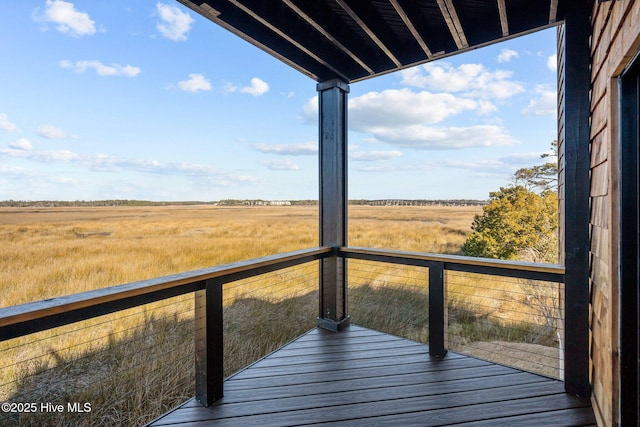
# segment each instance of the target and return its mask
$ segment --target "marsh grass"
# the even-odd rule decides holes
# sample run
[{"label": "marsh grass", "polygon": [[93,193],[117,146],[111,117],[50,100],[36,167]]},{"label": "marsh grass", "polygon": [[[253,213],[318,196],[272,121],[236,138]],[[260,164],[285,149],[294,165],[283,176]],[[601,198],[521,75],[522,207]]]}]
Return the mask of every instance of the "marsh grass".
[{"label": "marsh grass", "polygon": [[[8,341],[3,356],[14,351],[13,380],[3,384],[2,400],[12,402],[51,402],[65,405],[69,402],[90,402],[92,409],[90,413],[34,414],[0,414],[0,422],[4,425],[48,425],[86,426],[141,425],[192,397],[195,389],[194,375],[195,329],[193,304],[194,299],[192,294],[164,301],[164,305],[150,304],[140,309],[125,310],[118,316],[109,315],[31,336],[31,344]],[[255,287],[251,297],[235,295],[225,299],[223,310],[224,326],[224,371],[226,377],[271,352],[315,326],[317,306],[317,266],[292,267],[279,274],[268,274],[253,280],[227,284],[223,293],[234,287]],[[79,335],[80,343],[69,346],[75,335]],[[34,345],[40,348],[40,354],[32,352]],[[304,281],[296,280],[304,273]]]},{"label": "marsh grass", "polygon": [[[0,274],[0,306],[6,306],[315,246],[318,234],[317,207],[241,207],[177,206],[163,207],[0,209],[0,256],[3,262]],[[191,294],[134,309],[0,343],[0,398],[24,402],[42,398],[55,403],[92,402],[91,414],[27,416],[5,420],[10,425],[140,425],[194,395],[194,298]],[[225,375],[233,373],[315,326],[317,313],[318,263],[312,263],[224,285]],[[349,260],[349,308],[353,323],[428,343],[428,270]],[[350,206],[349,245],[437,253],[459,253],[478,207],[386,207]],[[513,332],[504,333],[505,327],[518,322],[527,327],[527,317],[536,314],[531,308],[502,313],[506,307],[522,304],[526,297],[512,293],[520,285],[507,282],[487,282],[476,277],[462,275],[449,278],[449,342],[463,346],[494,333],[498,340],[524,339]]]}]

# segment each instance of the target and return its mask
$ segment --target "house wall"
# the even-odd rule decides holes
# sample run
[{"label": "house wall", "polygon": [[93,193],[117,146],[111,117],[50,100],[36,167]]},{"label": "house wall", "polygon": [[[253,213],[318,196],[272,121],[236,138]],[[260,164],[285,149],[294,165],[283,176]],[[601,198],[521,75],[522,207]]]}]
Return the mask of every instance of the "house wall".
[{"label": "house wall", "polygon": [[592,389],[592,402],[599,426],[618,426],[619,412],[618,405],[619,391],[618,350],[618,289],[617,276],[618,254],[618,223],[617,219],[618,205],[618,77],[634,56],[640,44],[640,1],[625,0],[598,2],[593,5],[591,52],[592,57],[591,80],[591,163],[591,208],[590,225],[591,237],[590,260],[590,283],[591,293],[590,316],[590,381]]}]

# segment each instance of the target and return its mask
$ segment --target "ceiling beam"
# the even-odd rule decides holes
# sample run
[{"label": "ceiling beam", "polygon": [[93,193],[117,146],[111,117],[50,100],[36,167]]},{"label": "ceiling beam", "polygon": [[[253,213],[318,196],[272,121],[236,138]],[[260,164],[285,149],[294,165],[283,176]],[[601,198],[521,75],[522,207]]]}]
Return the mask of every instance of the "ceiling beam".
[{"label": "ceiling beam", "polygon": [[344,0],[335,0],[338,5],[345,11],[374,42],[385,54],[397,67],[402,67],[401,63],[393,54],[390,50],[375,34],[354,11],[350,7]]},{"label": "ceiling beam", "polygon": [[341,50],[371,75],[375,72],[359,57],[334,37],[324,28],[298,7],[290,0],[282,0],[284,4],[288,7],[317,31],[338,48]]},{"label": "ceiling beam", "polygon": [[244,5],[237,0],[227,0],[233,5],[276,34],[287,41],[313,59],[338,75],[345,81],[349,81],[348,77],[346,76],[337,69],[293,38],[288,35],[278,28],[257,14],[250,8]]},{"label": "ceiling beam", "polygon": [[553,23],[557,21],[557,14],[558,0],[551,0],[550,4],[549,23]]},{"label": "ceiling beam", "polygon": [[433,55],[431,51],[428,47],[423,39],[409,18],[407,14],[398,2],[398,0],[389,0],[392,5],[407,27],[422,49],[424,51],[428,58],[432,58]]},{"label": "ceiling beam", "polygon": [[304,74],[317,81],[318,77],[316,74],[305,68],[299,65],[294,61],[284,56],[271,48],[233,26],[228,24],[219,17],[221,13],[206,3],[203,3],[198,7],[189,0],[177,0],[181,3],[220,26],[231,32],[246,41],[261,49],[290,66],[298,70]]},{"label": "ceiling beam", "polygon": [[469,46],[460,21],[453,5],[452,0],[437,0],[438,5],[445,20],[458,49],[463,49]]},{"label": "ceiling beam", "polygon": [[507,37],[509,34],[508,17],[507,17],[505,0],[498,0],[498,7],[499,13],[502,32],[503,37]]}]

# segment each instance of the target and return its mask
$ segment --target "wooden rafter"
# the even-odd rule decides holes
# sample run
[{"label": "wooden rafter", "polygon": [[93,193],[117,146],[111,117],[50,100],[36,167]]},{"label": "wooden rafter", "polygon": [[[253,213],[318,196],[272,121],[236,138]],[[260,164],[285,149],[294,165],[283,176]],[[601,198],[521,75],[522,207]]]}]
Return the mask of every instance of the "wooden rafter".
[{"label": "wooden rafter", "polygon": [[282,0],[284,4],[288,7],[328,40],[357,63],[371,75],[375,72],[359,57],[334,37],[324,28],[298,7],[290,0]]},{"label": "wooden rafter", "polygon": [[508,17],[507,17],[505,0],[498,0],[498,8],[500,17],[500,21],[502,32],[503,37],[507,37],[509,34]]},{"label": "wooden rafter", "polygon": [[458,49],[463,49],[469,47],[469,46],[460,21],[453,5],[452,0],[437,0],[438,5],[445,20]]},{"label": "wooden rafter", "polygon": [[370,28],[366,24],[344,0],[335,0],[340,6],[358,25],[374,42],[385,54],[397,67],[402,67],[401,63],[395,56],[387,46],[377,37],[374,31]]},{"label": "wooden rafter", "polygon": [[344,76],[341,72],[319,56],[304,46],[294,38],[289,36],[282,30],[260,16],[252,9],[239,2],[238,0],[227,0],[233,5],[247,14],[267,28],[296,47],[297,48],[316,61],[329,69],[346,81],[349,81],[348,77]]},{"label": "wooden rafter", "polygon": [[418,32],[414,25],[411,21],[407,14],[398,2],[398,0],[390,0],[390,2],[409,30],[420,46],[427,56],[430,59],[433,55],[431,51],[424,40]]},{"label": "wooden rafter", "polygon": [[241,38],[259,48],[290,66],[298,70],[316,81],[319,77],[311,71],[302,67],[293,61],[284,56],[270,47],[241,31],[219,18],[220,12],[206,3],[202,3],[199,7],[195,5],[188,0],[178,0],[186,6],[194,10],[198,13]]},{"label": "wooden rafter", "polygon": [[553,23],[557,21],[557,14],[558,0],[551,0],[550,4],[549,23]]},{"label": "wooden rafter", "polygon": [[[353,0],[261,0],[176,0],[318,82],[336,78],[346,82],[355,82],[478,47],[488,45],[513,36],[526,34],[565,21],[569,0],[425,0],[421,2],[406,0],[379,0],[372,2]],[[491,13],[484,22],[482,16],[473,16],[476,12]],[[514,7],[522,10],[511,11]]]}]

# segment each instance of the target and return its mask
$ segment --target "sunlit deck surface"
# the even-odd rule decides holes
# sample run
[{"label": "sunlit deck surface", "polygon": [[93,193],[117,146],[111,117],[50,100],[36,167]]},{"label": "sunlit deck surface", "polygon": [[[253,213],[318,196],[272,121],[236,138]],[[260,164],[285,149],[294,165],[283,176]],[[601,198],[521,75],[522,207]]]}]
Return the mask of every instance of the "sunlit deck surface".
[{"label": "sunlit deck surface", "polygon": [[314,329],[261,360],[227,379],[224,386],[225,396],[209,408],[202,407],[195,399],[191,399],[153,422],[153,426],[231,425],[236,426],[338,425],[389,426],[421,425],[528,426],[570,426],[597,425],[589,401],[565,394],[562,382],[478,359],[450,352],[441,360],[429,357],[427,345],[353,325],[340,332]]}]

